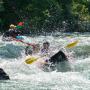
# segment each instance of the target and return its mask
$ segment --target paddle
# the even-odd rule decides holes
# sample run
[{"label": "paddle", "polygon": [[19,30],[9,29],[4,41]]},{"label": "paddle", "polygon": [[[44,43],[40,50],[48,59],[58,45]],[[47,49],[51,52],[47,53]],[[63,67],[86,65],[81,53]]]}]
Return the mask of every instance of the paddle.
[{"label": "paddle", "polygon": [[[31,57],[25,60],[26,65],[27,64],[31,64],[36,61],[40,58],[45,56],[46,55],[39,57],[38,58],[34,57]],[[78,41],[74,41],[74,42],[69,44],[66,46],[64,47],[68,48],[71,48],[77,45]]]},{"label": "paddle", "polygon": [[71,48],[75,46],[76,46],[79,41],[77,41],[79,40],[75,41],[67,45],[66,48]]},{"label": "paddle", "polygon": [[25,63],[30,64],[31,64],[40,58],[45,57],[43,56],[47,56],[45,55],[41,56],[36,58],[37,57],[31,57],[25,60]]},{"label": "paddle", "polygon": [[13,40],[18,41],[16,42],[21,42],[28,45],[28,46],[32,46],[35,47],[35,44],[27,43],[22,40],[14,38]]}]

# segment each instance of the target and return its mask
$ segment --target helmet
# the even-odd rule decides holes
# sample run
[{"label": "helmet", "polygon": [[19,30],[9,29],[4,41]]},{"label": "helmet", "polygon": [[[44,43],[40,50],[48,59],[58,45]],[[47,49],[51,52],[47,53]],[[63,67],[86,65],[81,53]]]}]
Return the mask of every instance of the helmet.
[{"label": "helmet", "polygon": [[11,23],[10,28],[15,28],[16,27],[13,23],[12,25]]},{"label": "helmet", "polygon": [[50,43],[46,41],[47,42],[42,43],[45,44],[50,45]]}]

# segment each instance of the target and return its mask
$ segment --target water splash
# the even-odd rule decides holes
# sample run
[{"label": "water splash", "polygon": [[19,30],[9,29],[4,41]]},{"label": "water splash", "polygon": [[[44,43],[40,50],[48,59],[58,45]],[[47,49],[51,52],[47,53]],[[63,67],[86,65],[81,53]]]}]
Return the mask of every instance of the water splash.
[{"label": "water splash", "polygon": [[[90,90],[90,60],[89,53],[90,37],[84,38],[87,36],[83,35],[79,35],[73,34],[72,37],[68,37],[58,36],[57,37],[53,36],[48,36],[44,37],[44,36],[33,37],[32,39],[37,41],[37,44],[39,41],[40,45],[41,45],[43,41],[48,39],[50,41],[52,49],[53,47],[56,53],[61,47],[65,46],[73,40],[80,40],[79,44],[75,47],[71,49],[68,49],[68,52],[72,52],[73,50],[74,56],[75,56],[72,64],[73,68],[73,71],[65,72],[55,72],[57,71],[49,72],[45,72],[38,68],[34,65],[26,65],[24,62],[25,58],[24,51],[25,45],[21,44],[17,44],[16,42],[3,42],[0,37],[0,46],[3,48],[0,48],[0,53],[2,53],[4,54],[0,54],[0,67],[2,67],[9,75],[11,79],[10,81],[0,81],[0,86],[1,90],[20,90],[24,89],[25,90]],[[8,50],[12,50],[11,51],[6,55],[10,57],[8,58],[5,56],[4,55],[8,52],[4,51],[7,50],[8,47]],[[11,55],[12,52],[16,57],[14,57],[12,59]],[[85,57],[86,56],[82,53],[87,53],[88,55],[88,57]],[[80,53],[81,55],[76,55],[76,53]],[[4,58],[1,56],[3,55]],[[29,41],[30,37],[28,40]],[[85,49],[82,48],[84,47]],[[11,48],[12,45],[12,49]],[[82,57],[80,56],[84,56]],[[80,51],[81,50],[83,51]]]}]

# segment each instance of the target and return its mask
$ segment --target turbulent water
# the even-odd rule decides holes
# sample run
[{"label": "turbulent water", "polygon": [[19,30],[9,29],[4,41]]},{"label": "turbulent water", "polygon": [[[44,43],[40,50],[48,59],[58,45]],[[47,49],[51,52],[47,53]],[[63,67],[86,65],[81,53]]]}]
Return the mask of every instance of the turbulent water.
[{"label": "turbulent water", "polygon": [[73,56],[69,56],[71,57],[70,61],[72,65],[73,68],[72,71],[66,72],[55,72],[57,71],[49,72],[45,72],[38,68],[34,65],[26,65],[24,61],[25,59],[24,48],[25,50],[25,44],[23,43],[18,42],[14,41],[2,41],[2,35],[0,38],[0,67],[4,69],[6,73],[10,76],[10,80],[5,81],[1,80],[0,83],[0,90],[90,90],[90,38],[89,34],[60,34],[58,33],[53,35],[41,36],[29,37],[25,38],[25,42],[26,41],[30,43],[32,42],[34,43],[38,43],[42,44],[43,42],[47,40],[50,42],[52,50],[53,48],[54,52],[56,52],[61,49],[61,48],[66,46],[68,44],[76,40],[79,40],[79,42],[76,47],[66,49],[68,53],[73,53]]}]

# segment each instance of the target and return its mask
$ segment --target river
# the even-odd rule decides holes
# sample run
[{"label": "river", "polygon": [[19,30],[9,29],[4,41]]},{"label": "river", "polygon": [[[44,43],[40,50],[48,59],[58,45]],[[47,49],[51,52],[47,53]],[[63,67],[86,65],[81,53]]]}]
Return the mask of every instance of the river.
[{"label": "river", "polygon": [[5,81],[1,80],[0,83],[0,90],[90,90],[90,38],[89,34],[85,33],[86,34],[77,34],[79,33],[71,34],[61,34],[57,33],[52,35],[43,36],[27,37],[25,40],[30,43],[32,42],[34,43],[38,43],[42,44],[46,40],[50,42],[51,46],[51,48],[53,48],[55,52],[61,49],[61,47],[65,47],[68,44],[76,40],[79,40],[78,44],[74,47],[73,48],[69,48],[66,50],[70,53],[73,53],[73,57],[71,60],[73,68],[73,70],[72,71],[64,72],[58,72],[54,71],[50,72],[45,72],[38,68],[34,65],[26,65],[24,61],[25,60],[25,56],[24,51],[25,47],[24,43],[22,43],[14,41],[2,41],[2,36],[0,36],[0,67],[4,69],[6,73],[10,76],[10,80]]}]

